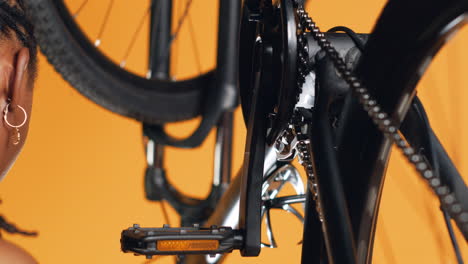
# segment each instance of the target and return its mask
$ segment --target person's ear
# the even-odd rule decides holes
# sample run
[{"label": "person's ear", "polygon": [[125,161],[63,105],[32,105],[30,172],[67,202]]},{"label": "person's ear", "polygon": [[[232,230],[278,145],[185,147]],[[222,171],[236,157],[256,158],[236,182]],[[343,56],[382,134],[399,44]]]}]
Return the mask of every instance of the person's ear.
[{"label": "person's ear", "polygon": [[13,64],[14,68],[13,72],[13,76],[9,85],[9,97],[13,106],[20,105],[27,108],[30,108],[30,96],[29,96],[31,92],[28,83],[28,67],[30,58],[29,49],[22,47],[17,53],[14,60]]}]

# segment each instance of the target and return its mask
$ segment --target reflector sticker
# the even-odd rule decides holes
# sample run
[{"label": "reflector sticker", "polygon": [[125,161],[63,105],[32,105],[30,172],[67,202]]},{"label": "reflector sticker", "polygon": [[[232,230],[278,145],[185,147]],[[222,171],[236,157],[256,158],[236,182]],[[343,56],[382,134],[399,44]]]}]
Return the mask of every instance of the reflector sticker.
[{"label": "reflector sticker", "polygon": [[157,243],[157,250],[162,251],[203,251],[214,250],[218,249],[219,245],[219,240],[158,240]]}]

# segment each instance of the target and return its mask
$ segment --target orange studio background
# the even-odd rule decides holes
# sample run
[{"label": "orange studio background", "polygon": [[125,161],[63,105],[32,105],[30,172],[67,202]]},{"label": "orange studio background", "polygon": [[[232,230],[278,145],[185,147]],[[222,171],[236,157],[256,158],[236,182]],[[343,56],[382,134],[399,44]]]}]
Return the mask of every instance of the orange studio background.
[{"label": "orange studio background", "polygon": [[[145,200],[142,187],[145,162],[141,137],[141,126],[136,122],[116,115],[97,106],[80,95],[65,83],[41,55],[39,62],[40,69],[35,92],[35,100],[30,133],[25,149],[7,178],[0,183],[1,200],[0,213],[25,229],[39,230],[40,234],[38,238],[27,238],[16,235],[5,235],[5,238],[19,244],[33,254],[40,263],[119,263],[153,263],[142,258],[120,252],[120,231],[136,222],[144,226],[161,226],[165,223],[159,205]],[[402,159],[398,152],[394,151],[382,200],[374,256],[375,263],[455,263],[453,252],[437,203],[425,186]],[[464,30],[439,55],[420,86],[419,93],[425,104],[434,128],[465,178],[468,173],[468,107],[466,103],[468,80],[464,73],[468,68],[468,31]],[[172,72],[175,78],[183,78],[214,67],[216,43],[217,0],[194,0],[190,13],[193,31],[185,22],[174,48]],[[210,183],[214,136],[213,132],[203,146],[195,150],[167,149],[166,165],[171,178],[186,194],[205,196]],[[369,32],[385,2],[381,0],[329,1],[313,0],[307,7],[323,30],[338,25],[345,25],[359,32]],[[109,21],[110,25],[102,37],[102,49],[117,61],[128,45],[129,41],[150,1],[116,0]],[[233,253],[226,263],[299,263],[300,255],[301,226],[291,215],[276,211],[273,216],[275,233],[280,249],[263,249],[260,258],[240,258],[238,253]],[[94,0],[80,14],[77,21],[89,30],[89,36],[96,36],[108,0]],[[146,64],[147,44],[146,23],[128,60],[128,67],[144,75]],[[234,171],[238,170],[241,164],[245,132],[240,112],[236,111],[234,158]],[[187,134],[197,121],[172,125],[171,130]],[[459,235],[463,256],[468,262],[468,248]],[[83,0],[64,0],[73,9],[78,7]],[[184,0],[174,3],[174,12],[182,13]],[[162,257],[154,263],[172,263],[172,257]],[[170,215],[172,226],[178,223],[177,217],[171,210]],[[193,43],[197,43],[200,64],[194,54]]]}]

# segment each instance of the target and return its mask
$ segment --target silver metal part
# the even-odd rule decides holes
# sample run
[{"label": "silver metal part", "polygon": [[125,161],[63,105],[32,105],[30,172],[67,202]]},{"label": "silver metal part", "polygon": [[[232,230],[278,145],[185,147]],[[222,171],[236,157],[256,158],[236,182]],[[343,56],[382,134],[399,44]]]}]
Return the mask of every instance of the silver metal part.
[{"label": "silver metal part", "polygon": [[[275,143],[275,148],[277,153],[277,157],[278,161],[291,161],[298,155],[297,146],[298,140],[291,124],[278,138]],[[316,77],[315,72],[310,71],[307,75],[303,84],[300,90],[301,92],[298,97],[298,101],[295,106],[296,111],[299,108],[312,109],[315,104],[315,98],[316,90],[315,83]]]},{"label": "silver metal part", "polygon": [[[273,173],[266,177],[263,184],[262,193],[262,198],[264,202],[277,198],[279,194],[286,184],[290,184],[294,190],[297,195],[304,195],[305,191],[303,182],[299,172],[294,166],[287,164],[273,172]],[[271,209],[264,205],[262,208],[262,215],[265,219],[266,228],[266,232],[269,242],[270,243],[262,243],[262,247],[276,248],[277,244],[274,236],[271,223],[270,210]],[[284,204],[281,209],[291,213],[297,217],[303,223],[303,216],[294,208],[288,204]]]},{"label": "silver metal part", "polygon": [[148,167],[163,168],[164,149],[164,145],[158,144],[144,135],[143,140],[147,162]]},{"label": "silver metal part", "polygon": [[280,161],[291,161],[296,157],[297,153],[296,149],[297,139],[295,134],[291,127],[288,127],[275,142],[275,148],[277,155],[277,160]]},{"label": "silver metal part", "polygon": [[214,164],[213,185],[218,186],[220,185],[225,188],[230,184],[231,178],[232,135],[233,131],[233,112],[228,112],[223,115],[218,125],[216,138],[214,158]]},{"label": "silver metal part", "polygon": [[306,77],[300,93],[298,102],[296,104],[295,108],[303,108],[310,109],[314,107],[315,103],[315,97],[316,95],[315,90],[316,86],[315,88],[316,77],[315,72],[311,71]]},{"label": "silver metal part", "polygon": [[297,169],[293,165],[288,164],[278,169],[273,173],[266,177],[263,184],[262,193],[262,198],[264,201],[269,199],[273,199],[277,197],[279,193],[284,187],[287,183],[291,184],[295,191],[297,195],[304,194],[304,187],[301,176]]},{"label": "silver metal part", "polygon": [[[228,226],[233,228],[233,229],[238,227],[239,217],[240,189],[240,175],[237,175],[232,181],[225,193],[218,203],[213,215],[208,219],[205,225],[208,226],[214,225],[221,226]],[[266,177],[277,169],[276,165],[277,163],[275,150],[267,146],[264,163],[264,177]],[[218,263],[223,257],[223,255],[218,254],[213,257],[208,256],[210,255],[202,256],[186,255],[187,263],[199,263],[195,260],[192,262],[192,259],[203,258],[207,263],[211,264]]]}]

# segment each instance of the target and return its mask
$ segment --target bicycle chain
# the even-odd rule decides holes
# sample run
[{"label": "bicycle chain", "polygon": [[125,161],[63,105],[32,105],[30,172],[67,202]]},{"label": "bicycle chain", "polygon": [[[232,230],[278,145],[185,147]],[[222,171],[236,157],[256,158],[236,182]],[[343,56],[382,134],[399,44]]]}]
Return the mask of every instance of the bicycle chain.
[{"label": "bicycle chain", "polygon": [[313,167],[311,154],[309,150],[310,148],[310,140],[307,135],[307,131],[308,127],[303,117],[296,113],[296,115],[292,118],[300,118],[299,123],[296,119],[294,129],[298,142],[296,148],[298,151],[298,160],[300,164],[304,167],[308,179],[307,183],[308,187],[311,191],[313,200],[314,200],[317,213],[321,222],[323,221],[323,211],[322,213],[319,197],[319,190],[317,181],[315,176],[313,172]]},{"label": "bicycle chain", "polygon": [[[324,33],[319,28],[304,9],[302,5],[298,4],[296,8],[296,12],[298,20],[297,26],[298,32],[298,75],[297,80],[298,90],[301,91],[306,77],[311,71],[308,65],[308,56],[307,35],[311,34],[314,39],[322,50],[330,57],[335,67],[345,82],[350,86],[353,93],[358,99],[360,103],[369,116],[382,133],[394,143],[403,153],[406,158],[429,185],[432,190],[439,199],[443,208],[455,221],[465,238],[468,238],[468,212],[464,210],[453,193],[447,185],[443,185],[439,175],[433,171],[425,156],[417,153],[410,145],[401,133],[398,127],[390,117],[380,106],[376,100],[358,78],[352,74],[337,51],[325,37]],[[322,215],[318,201],[319,190],[312,169],[311,153],[308,150],[309,139],[299,139],[298,147],[300,158],[307,174],[312,192],[317,203],[317,210],[320,216]],[[300,122],[295,125],[297,126],[305,125]]]}]

